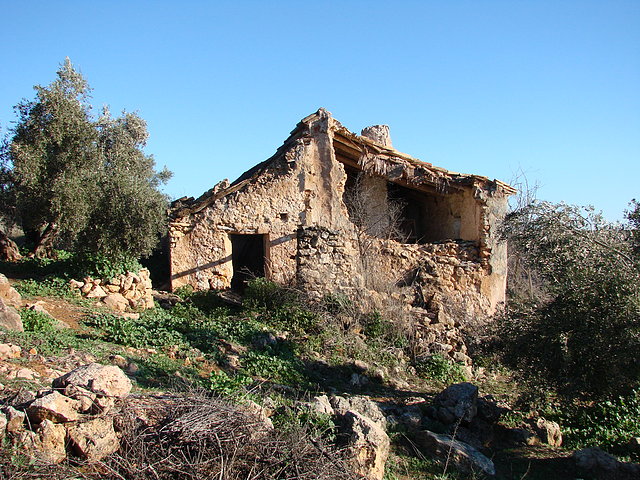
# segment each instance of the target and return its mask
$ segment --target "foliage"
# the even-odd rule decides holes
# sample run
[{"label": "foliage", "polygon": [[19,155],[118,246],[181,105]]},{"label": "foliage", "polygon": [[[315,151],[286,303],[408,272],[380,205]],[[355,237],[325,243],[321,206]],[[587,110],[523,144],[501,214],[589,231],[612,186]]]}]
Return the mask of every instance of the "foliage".
[{"label": "foliage", "polygon": [[[103,331],[105,340],[124,345],[136,347],[152,347],[185,344],[184,336],[175,329],[170,316],[146,314],[137,319],[108,314],[99,314],[93,316],[90,323]],[[155,316],[156,321],[150,321]]]},{"label": "foliage", "polygon": [[634,199],[633,199],[629,205],[631,209],[626,212],[626,218],[628,222],[628,228],[631,234],[631,239],[633,247],[635,253],[637,258],[640,258],[640,203]]},{"label": "foliage", "polygon": [[56,325],[54,319],[48,315],[43,313],[27,309],[23,309],[19,312],[21,317],[25,331],[34,332],[47,332],[55,330]]},{"label": "foliage", "polygon": [[591,405],[577,404],[553,412],[550,416],[560,423],[562,427],[565,445],[570,448],[577,449],[588,447],[599,447],[604,448],[614,453],[633,457],[636,461],[640,459],[638,452],[628,451],[625,447],[632,437],[637,437],[640,426],[640,390],[636,390],[627,395],[592,403]]},{"label": "foliage", "polygon": [[54,297],[73,298],[77,296],[74,293],[70,288],[67,280],[59,277],[48,277],[48,278],[36,281],[32,279],[22,280],[15,285],[15,287],[20,294],[26,296],[45,296]]},{"label": "foliage", "polygon": [[171,173],[167,170],[156,172],[153,158],[142,151],[148,137],[146,123],[137,114],[124,112],[121,118],[112,118],[106,108],[96,125],[98,133],[98,150],[101,168],[96,176],[97,196],[91,200],[95,203],[89,218],[91,228],[85,229],[80,234],[79,248],[83,251],[98,252],[103,256],[112,257],[121,261],[151,254],[165,228],[167,198],[157,188],[171,177]]},{"label": "foliage", "polygon": [[221,370],[220,371],[211,373],[205,384],[205,388],[210,391],[219,396],[230,396],[235,394],[242,390],[244,387],[252,382],[251,378],[245,375],[239,374],[232,376]]},{"label": "foliage", "polygon": [[245,292],[244,304],[247,309],[257,311],[260,315],[260,320],[273,328],[285,330],[298,334],[317,333],[319,329],[319,319],[318,314],[310,310],[301,297],[299,292],[289,289],[263,278],[257,278],[250,281]]},{"label": "foliage", "polygon": [[414,367],[418,375],[424,378],[437,380],[447,384],[456,383],[466,381],[464,372],[460,364],[451,361],[439,354],[436,354],[418,359],[414,362]]},{"label": "foliage", "polygon": [[99,165],[94,147],[97,135],[90,118],[89,89],[87,81],[74,69],[68,57],[57,73],[58,78],[47,87],[36,86],[36,100],[24,101],[16,106],[18,120],[10,146],[10,157],[13,164],[13,175],[15,183],[17,213],[26,232],[32,235],[37,255],[48,255],[55,239],[59,242],[67,243],[74,240],[78,232],[87,227],[92,203],[88,201],[95,193],[96,184],[91,179]]},{"label": "foliage", "polygon": [[508,313],[501,324],[499,336],[506,340],[502,345],[505,361],[528,372],[537,372],[550,383],[574,394],[582,392],[595,396],[626,393],[640,380],[640,364],[636,361],[640,348],[640,288],[637,267],[626,232],[618,226],[607,223],[591,209],[542,202],[530,205],[509,215],[504,225],[504,233],[523,256],[523,261],[541,277],[545,295],[520,304],[511,303]]},{"label": "foliage", "polygon": [[18,119],[7,153],[13,168],[9,171],[4,160],[2,166],[1,190],[7,199],[15,198],[16,216],[21,222],[35,255],[50,257],[55,246],[72,247],[83,253],[109,255],[118,261],[150,254],[163,230],[165,219],[166,197],[158,191],[158,186],[170,177],[169,171],[155,172],[153,158],[142,152],[147,136],[146,123],[136,114],[126,113],[120,118],[112,118],[107,112],[96,122],[92,119],[88,84],[67,58],[56,74],[58,78],[47,87],[35,86],[36,98],[16,105]]},{"label": "foliage", "polygon": [[305,382],[305,378],[302,373],[303,368],[303,364],[291,354],[281,353],[277,353],[269,351],[248,351],[243,358],[243,370],[249,375],[262,377],[278,383],[294,385],[300,385]]},{"label": "foliage", "polygon": [[112,256],[99,253],[92,253],[84,252],[72,256],[67,263],[68,267],[66,269],[67,274],[77,278],[88,276],[101,279],[111,279],[127,272],[138,272],[143,268],[136,259],[126,255]]}]

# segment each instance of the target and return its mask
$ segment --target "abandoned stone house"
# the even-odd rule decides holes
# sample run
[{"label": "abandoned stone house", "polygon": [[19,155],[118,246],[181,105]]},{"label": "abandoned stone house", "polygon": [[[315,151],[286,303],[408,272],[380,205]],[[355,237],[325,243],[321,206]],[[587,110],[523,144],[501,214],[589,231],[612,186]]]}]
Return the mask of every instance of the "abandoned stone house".
[{"label": "abandoned stone house", "polygon": [[331,291],[358,298],[392,297],[415,312],[422,312],[428,323],[457,324],[461,319],[491,314],[504,299],[506,279],[506,246],[498,240],[496,227],[507,211],[507,198],[516,191],[507,184],[481,176],[454,173],[413,158],[394,149],[386,126],[368,127],[360,136],[347,130],[323,108],[300,121],[274,156],[252,168],[231,184],[225,180],[197,199],[183,197],[172,205],[169,237],[172,290],[185,284],[200,289],[241,289],[250,276],[264,276],[277,282],[296,285],[317,296]]}]

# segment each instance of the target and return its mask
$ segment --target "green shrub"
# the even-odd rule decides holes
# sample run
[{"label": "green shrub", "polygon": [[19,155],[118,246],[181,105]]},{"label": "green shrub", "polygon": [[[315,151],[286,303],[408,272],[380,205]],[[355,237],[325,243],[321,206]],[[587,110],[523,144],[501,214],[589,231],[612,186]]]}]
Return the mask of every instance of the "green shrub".
[{"label": "green shrub", "polygon": [[262,377],[271,381],[291,385],[302,385],[305,381],[305,377],[302,375],[303,365],[299,360],[292,356],[278,355],[273,355],[266,351],[248,351],[242,360],[243,370],[249,375]]},{"label": "green shrub", "polygon": [[288,290],[276,283],[263,278],[256,278],[249,281],[246,289],[244,293],[244,304],[250,309],[272,309],[293,300],[295,296],[291,290]]},{"label": "green shrub", "polygon": [[251,378],[245,375],[239,374],[231,376],[222,370],[218,372],[212,372],[206,382],[204,382],[206,388],[218,396],[230,396],[237,393],[252,382]]},{"label": "green shrub", "polygon": [[[179,345],[185,343],[184,336],[176,330],[174,325],[171,324],[171,318],[158,313],[154,318],[151,314],[141,315],[139,319],[134,319],[108,314],[99,314],[92,317],[89,323],[102,331],[106,340],[123,345],[137,347],[155,347],[171,345]],[[148,321],[153,318],[164,320],[159,322]]]},{"label": "green shrub", "polygon": [[462,382],[466,380],[464,372],[461,365],[453,362],[439,354],[435,354],[418,360],[413,364],[419,377],[436,380],[448,384]]},{"label": "green shrub", "polygon": [[552,412],[550,416],[560,423],[563,431],[564,442],[567,447],[576,449],[597,446],[604,448],[614,453],[629,456],[636,460],[640,460],[640,455],[636,452],[630,452],[624,447],[633,437],[637,436],[640,429],[640,390],[635,390],[630,395],[617,397],[612,399],[593,403],[591,406],[575,405]]},{"label": "green shrub", "polygon": [[79,278],[87,276],[103,279],[111,279],[127,272],[139,272],[143,267],[136,259],[127,257],[115,257],[97,254],[78,254],[73,257],[69,263],[68,271],[71,275]]},{"label": "green shrub", "polygon": [[70,287],[66,279],[58,277],[50,277],[45,279],[39,280],[27,279],[29,280],[22,280],[15,285],[16,290],[23,296],[46,296],[53,297],[74,298],[78,297]]},{"label": "green shrub", "polygon": [[49,315],[39,312],[27,309],[20,310],[20,314],[25,331],[34,332],[47,332],[55,330],[56,326],[56,321]]}]

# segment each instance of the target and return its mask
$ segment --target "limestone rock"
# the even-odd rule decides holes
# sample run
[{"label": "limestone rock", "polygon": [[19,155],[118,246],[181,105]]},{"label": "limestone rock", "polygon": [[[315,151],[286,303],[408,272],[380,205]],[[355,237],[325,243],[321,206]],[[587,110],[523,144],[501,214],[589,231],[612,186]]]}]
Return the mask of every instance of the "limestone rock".
[{"label": "limestone rock", "polygon": [[313,398],[311,402],[309,403],[309,407],[311,411],[319,414],[330,415],[334,415],[334,410],[330,403],[329,398],[325,395],[321,395]]},{"label": "limestone rock", "polygon": [[4,360],[8,359],[19,358],[21,354],[21,347],[17,345],[11,344],[0,344],[0,360]]},{"label": "limestone rock", "polygon": [[597,471],[603,471],[611,473],[618,469],[619,461],[613,456],[605,452],[598,448],[586,448],[575,452],[574,452],[572,456],[577,468],[583,472],[593,473]]},{"label": "limestone rock", "polygon": [[358,396],[349,397],[337,396],[331,396],[329,399],[330,404],[333,408],[336,415],[345,415],[349,412],[356,412],[366,417],[375,423],[377,423],[382,429],[386,428],[386,420],[385,415],[378,404],[366,397]]},{"label": "limestone rock", "polygon": [[24,428],[24,424],[26,417],[25,413],[14,408],[10,406],[2,409],[7,421],[6,430],[9,433],[16,433],[20,431]]},{"label": "limestone rock", "polygon": [[551,446],[556,447],[561,446],[562,442],[562,435],[559,424],[555,422],[547,420],[543,418],[539,418],[536,423],[537,432],[542,440],[544,442]]},{"label": "limestone rock", "polygon": [[26,411],[29,418],[32,423],[39,423],[49,419],[55,423],[63,423],[78,420],[80,407],[80,402],[67,397],[55,391],[34,400],[28,407]]},{"label": "limestone rock", "polygon": [[19,253],[19,249],[16,243],[7,236],[4,232],[0,231],[0,260],[5,261],[12,262],[16,262],[22,258],[21,254]]},{"label": "limestone rock", "polygon": [[64,395],[77,401],[78,403],[79,411],[83,413],[87,413],[92,411],[96,400],[97,395],[94,393],[84,388],[80,387],[76,385],[68,385],[64,390]]},{"label": "limestone rock", "polygon": [[433,403],[437,410],[438,420],[445,424],[450,424],[459,420],[469,422],[475,417],[477,410],[478,387],[468,382],[462,382],[464,383],[454,384],[448,387],[437,395],[434,399]]},{"label": "limestone rock", "polygon": [[99,417],[82,423],[74,424],[67,426],[67,435],[70,449],[75,455],[91,462],[98,461],[118,450],[120,446],[119,440],[114,429],[113,423],[113,419],[109,417]]},{"label": "limestone rock", "polygon": [[35,450],[39,458],[45,462],[58,464],[63,461],[66,457],[65,441],[66,435],[66,431],[63,425],[56,424],[49,420],[44,420],[37,428],[33,435],[26,436],[30,441],[23,442],[27,448]]},{"label": "limestone rock", "polygon": [[107,294],[104,290],[100,285],[96,285],[86,294],[86,298],[103,298],[107,296]]},{"label": "limestone rock", "polygon": [[59,389],[63,389],[70,385],[81,387],[103,397],[108,397],[123,398],[128,395],[132,387],[131,381],[126,376],[120,368],[112,365],[106,366],[95,363],[91,363],[79,367],[53,381],[53,387]]},{"label": "limestone rock", "polygon": [[344,416],[345,428],[349,438],[346,454],[356,473],[372,480],[383,480],[385,464],[390,450],[390,442],[389,438],[383,429],[377,424],[370,419],[356,412],[347,412]]},{"label": "limestone rock", "polygon": [[0,298],[0,327],[2,327],[9,330],[24,331],[23,323],[20,316],[16,310],[12,307],[5,304],[2,298]]},{"label": "limestone rock", "polygon": [[6,434],[6,428],[8,423],[6,415],[4,413],[0,412],[0,441],[1,443]]},{"label": "limestone rock", "polygon": [[111,293],[103,298],[102,301],[110,308],[115,311],[124,312],[128,308],[129,304],[128,300],[120,293]]},{"label": "limestone rock", "polygon": [[440,459],[444,462],[448,458],[450,463],[454,465],[460,470],[467,472],[481,472],[489,476],[496,475],[495,467],[492,461],[476,449],[465,443],[458,441],[447,435],[441,435],[425,430],[415,435],[414,440],[421,450],[430,455]]},{"label": "limestone rock", "polygon": [[18,308],[21,306],[21,296],[17,290],[11,286],[6,276],[0,273],[0,300],[4,301],[5,305],[12,306]]}]

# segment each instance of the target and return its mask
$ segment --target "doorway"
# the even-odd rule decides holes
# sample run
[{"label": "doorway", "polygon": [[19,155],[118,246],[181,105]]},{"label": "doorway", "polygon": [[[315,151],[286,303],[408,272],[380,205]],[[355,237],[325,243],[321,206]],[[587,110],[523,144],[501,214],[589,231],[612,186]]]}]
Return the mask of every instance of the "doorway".
[{"label": "doorway", "polygon": [[265,247],[266,235],[258,234],[229,234],[232,250],[232,259],[233,275],[231,283],[231,288],[236,291],[242,293],[245,289],[249,280],[259,277],[265,277]]}]

